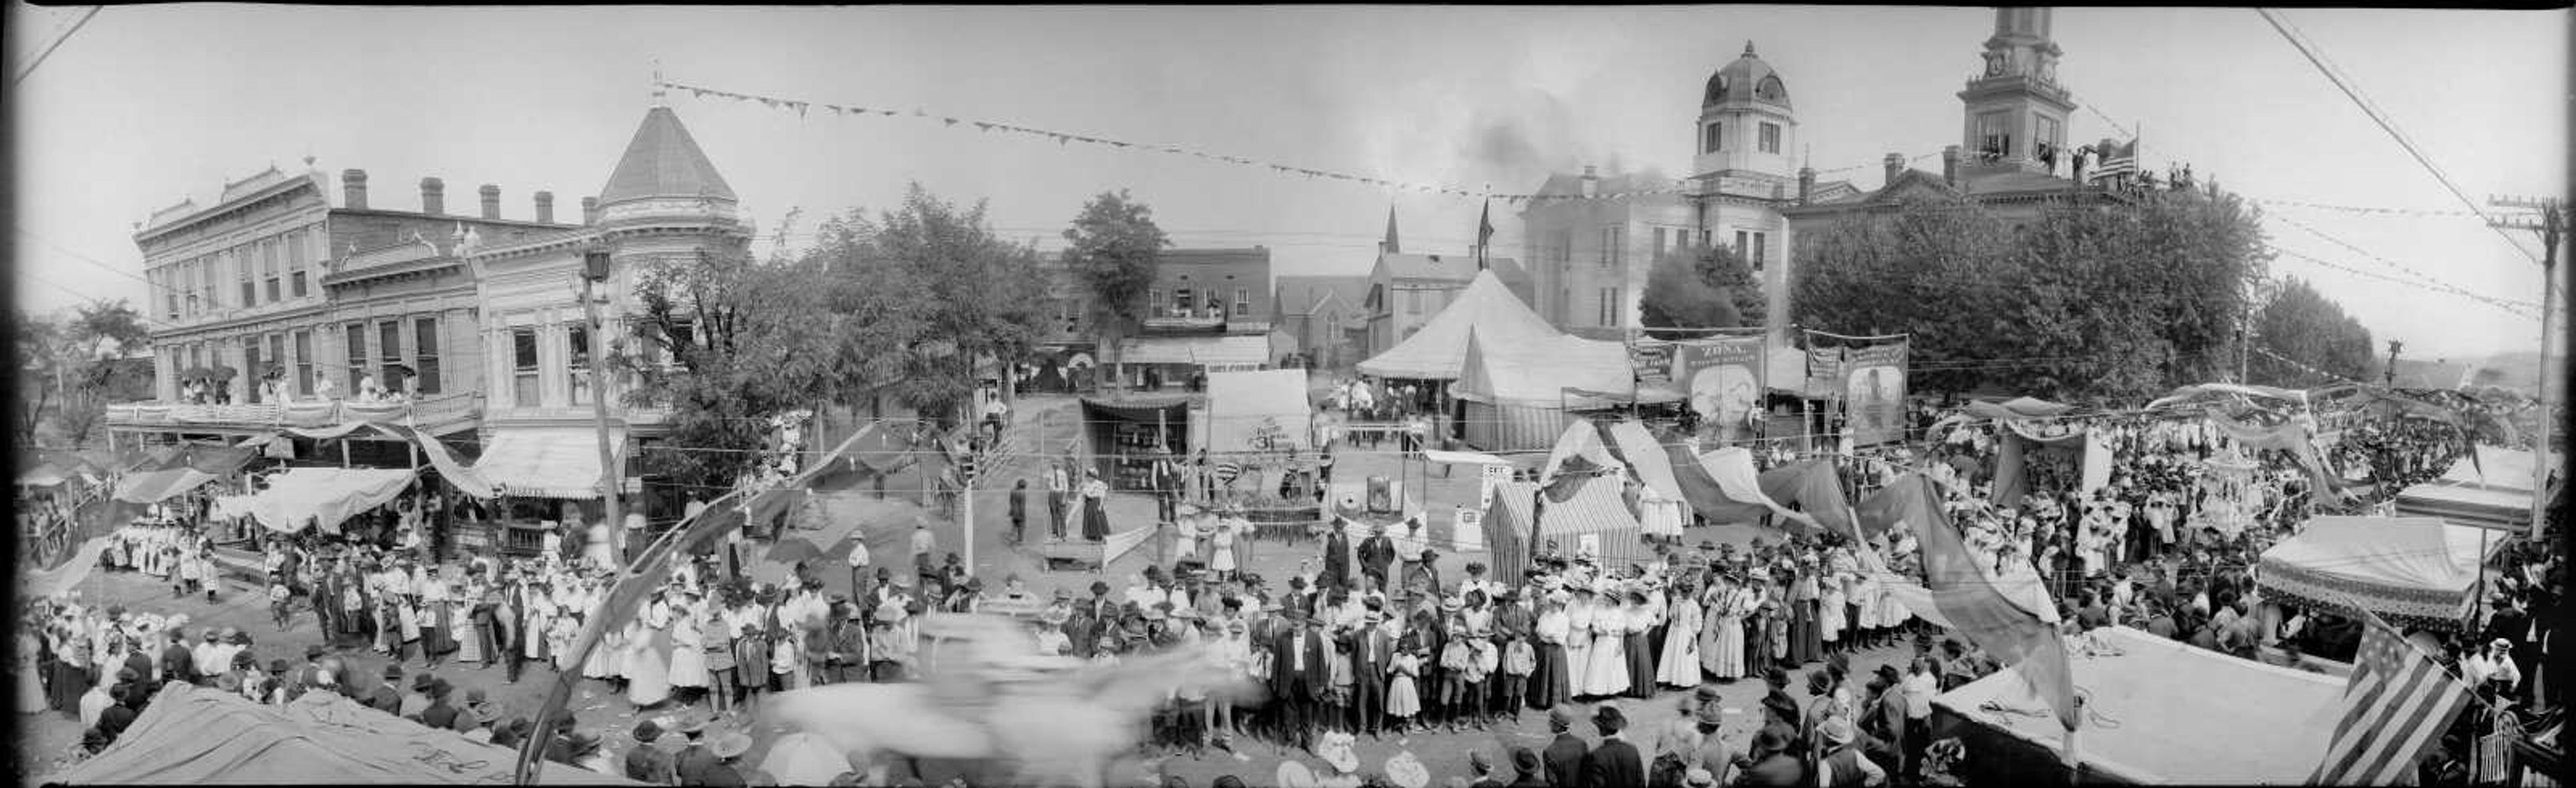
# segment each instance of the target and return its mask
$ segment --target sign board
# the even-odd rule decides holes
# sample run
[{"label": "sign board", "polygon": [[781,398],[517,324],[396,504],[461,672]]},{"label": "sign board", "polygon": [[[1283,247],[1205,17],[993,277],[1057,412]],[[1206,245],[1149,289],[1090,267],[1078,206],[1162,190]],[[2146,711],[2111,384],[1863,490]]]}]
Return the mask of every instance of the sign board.
[{"label": "sign board", "polygon": [[1576,555],[1588,555],[1598,560],[1601,553],[1601,535],[1597,533],[1584,533],[1577,536]]},{"label": "sign board", "polygon": [[1806,388],[1810,395],[1823,392],[1830,392],[1829,396],[1840,396],[1843,390],[1841,370],[1844,362],[1844,349],[1837,347],[1810,347],[1807,352],[1807,368],[1808,376]]},{"label": "sign board", "polygon": [[1497,490],[1500,484],[1511,480],[1514,467],[1504,464],[1486,464],[1481,467],[1480,493],[1477,508],[1480,512],[1491,507]]},{"label": "sign board", "polygon": [[1719,427],[1722,437],[1731,440],[1747,437],[1759,428],[1763,414],[1763,377],[1765,365],[1765,343],[1759,336],[1695,341],[1680,345],[1674,367],[1688,394],[1690,406],[1703,423]]},{"label": "sign board", "polygon": [[1630,340],[1626,345],[1635,381],[1642,384],[1666,383],[1672,381],[1675,350],[1675,343],[1649,339]]},{"label": "sign board", "polygon": [[1846,404],[1850,437],[1854,446],[1863,446],[1902,441],[1905,432],[1907,343],[1900,341],[1849,350],[1841,369],[1842,380],[1835,389]]},{"label": "sign board", "polygon": [[1450,551],[1455,552],[1481,551],[1485,549],[1486,541],[1482,527],[1483,509],[1459,507],[1455,510]]}]

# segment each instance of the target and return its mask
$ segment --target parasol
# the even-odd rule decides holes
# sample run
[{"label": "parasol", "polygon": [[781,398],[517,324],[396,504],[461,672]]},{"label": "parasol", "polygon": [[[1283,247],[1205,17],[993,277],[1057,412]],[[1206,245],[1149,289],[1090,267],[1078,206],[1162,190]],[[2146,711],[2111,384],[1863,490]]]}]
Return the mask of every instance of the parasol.
[{"label": "parasol", "polygon": [[817,734],[797,731],[781,737],[773,742],[767,754],[760,763],[760,770],[775,779],[779,785],[828,785],[852,769],[839,749]]}]

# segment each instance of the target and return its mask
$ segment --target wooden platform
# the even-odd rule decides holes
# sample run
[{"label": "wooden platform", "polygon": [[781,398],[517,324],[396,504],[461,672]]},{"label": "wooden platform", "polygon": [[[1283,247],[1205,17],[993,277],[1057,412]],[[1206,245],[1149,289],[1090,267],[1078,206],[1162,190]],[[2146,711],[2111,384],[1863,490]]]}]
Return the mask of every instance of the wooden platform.
[{"label": "wooden platform", "polygon": [[1044,540],[1024,545],[1020,548],[1038,557],[1042,566],[1048,571],[1097,571],[1104,565],[1105,542],[1086,541],[1075,539],[1062,541]]}]

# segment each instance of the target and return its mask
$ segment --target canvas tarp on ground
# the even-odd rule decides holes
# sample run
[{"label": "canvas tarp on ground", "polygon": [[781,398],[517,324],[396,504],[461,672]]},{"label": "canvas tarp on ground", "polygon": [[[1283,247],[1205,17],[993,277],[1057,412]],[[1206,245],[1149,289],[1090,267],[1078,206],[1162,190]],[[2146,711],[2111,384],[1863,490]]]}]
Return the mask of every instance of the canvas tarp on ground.
[{"label": "canvas tarp on ground", "polygon": [[[173,682],[165,687],[114,744],[90,758],[39,782],[72,785],[334,784],[339,785],[450,784],[510,785],[516,754],[510,749],[471,741],[451,730],[435,729],[365,707],[335,692],[307,693],[283,707],[260,705],[234,694]],[[622,778],[548,762],[537,773],[538,784],[642,785]]]},{"label": "canvas tarp on ground", "polygon": [[292,468],[268,477],[267,488],[253,495],[229,497],[219,502],[221,511],[249,514],[269,530],[293,534],[317,525],[326,533],[337,533],[339,524],[354,516],[396,499],[409,485],[417,472],[405,469],[307,468]]},{"label": "canvas tarp on ground", "polygon": [[[2456,486],[2474,487],[2521,493],[2527,498],[2532,491],[2535,456],[2533,452],[2480,445],[2475,447],[2473,456],[2464,456],[2455,462],[2440,479],[2438,483]],[[2553,472],[2563,466],[2563,458],[2556,452],[2550,452],[2549,459]]]},{"label": "canvas tarp on ground", "polygon": [[1485,342],[1519,346],[1563,335],[1509,290],[1491,271],[1480,272],[1472,283],[1420,329],[1388,349],[1358,364],[1360,373],[1381,378],[1452,380],[1461,378],[1465,366],[1470,335],[1481,334]]},{"label": "canvas tarp on ground", "polygon": [[2435,517],[2315,517],[2297,534],[2264,551],[2255,570],[2255,580],[2267,598],[2279,595],[2303,605],[2350,612],[2356,604],[2394,623],[2427,628],[2455,629],[2471,615],[2481,562],[2479,552],[2482,541],[2491,548],[2501,542],[2478,528],[2448,524]]},{"label": "canvas tarp on ground", "polygon": [[[2342,707],[2343,679],[2245,660],[2124,627],[2095,629],[2089,648],[2081,637],[2069,640],[2073,678],[2087,700],[2076,749],[2087,782],[2218,785],[2303,785],[2325,753],[2328,736]],[[2064,784],[2068,774],[2062,760],[2064,727],[2046,711],[2043,703],[2009,667],[1934,698],[1933,740],[1958,736],[1970,755],[1966,785]],[[1991,702],[2004,711],[1980,708]]]},{"label": "canvas tarp on ground", "polygon": [[1301,369],[1209,373],[1207,380],[1206,442],[1201,447],[1212,454],[1312,449],[1312,410],[1308,400],[1306,371]]}]

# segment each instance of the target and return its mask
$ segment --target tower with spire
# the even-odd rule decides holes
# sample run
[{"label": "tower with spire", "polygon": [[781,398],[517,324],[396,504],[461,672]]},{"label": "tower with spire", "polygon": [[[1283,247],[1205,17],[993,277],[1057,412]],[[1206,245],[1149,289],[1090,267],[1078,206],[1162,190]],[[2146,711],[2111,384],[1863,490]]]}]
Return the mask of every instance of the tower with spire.
[{"label": "tower with spire", "polygon": [[1387,219],[1384,238],[1379,245],[1380,254],[1401,254],[1395,208],[1390,204]]},{"label": "tower with spire", "polygon": [[1995,9],[1994,33],[1983,43],[1981,70],[1958,95],[1964,105],[1961,175],[1973,177],[2008,172],[2048,174],[2067,165],[2065,139],[2068,118],[2077,106],[2072,94],[2056,81],[2056,69],[2062,51],[2051,37],[2052,9],[2007,7]]}]

